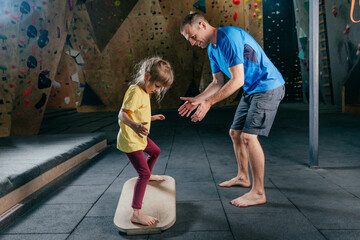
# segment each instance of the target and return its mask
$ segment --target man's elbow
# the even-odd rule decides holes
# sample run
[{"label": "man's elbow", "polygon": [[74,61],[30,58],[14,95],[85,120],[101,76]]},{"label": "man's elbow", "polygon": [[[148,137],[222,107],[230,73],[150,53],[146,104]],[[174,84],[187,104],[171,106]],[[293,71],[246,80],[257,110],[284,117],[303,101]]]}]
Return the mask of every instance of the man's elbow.
[{"label": "man's elbow", "polygon": [[233,81],[233,83],[236,88],[236,89],[240,89],[244,84],[244,80],[240,78],[234,78]]}]

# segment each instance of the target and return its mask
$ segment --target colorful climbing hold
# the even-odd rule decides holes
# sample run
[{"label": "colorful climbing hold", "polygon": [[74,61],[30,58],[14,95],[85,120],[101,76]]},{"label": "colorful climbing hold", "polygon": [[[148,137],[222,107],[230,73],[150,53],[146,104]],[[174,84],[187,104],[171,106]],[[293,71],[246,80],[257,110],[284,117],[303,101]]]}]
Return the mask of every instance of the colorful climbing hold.
[{"label": "colorful climbing hold", "polygon": [[30,89],[28,90],[24,93],[24,95],[25,97],[29,95],[30,94],[32,90]]},{"label": "colorful climbing hold", "polygon": [[332,6],[332,12],[334,16],[335,17],[336,17],[337,13],[336,7],[334,6]]},{"label": "colorful climbing hold", "polygon": [[237,17],[238,15],[236,10],[233,16],[233,20],[236,21],[237,19]]}]

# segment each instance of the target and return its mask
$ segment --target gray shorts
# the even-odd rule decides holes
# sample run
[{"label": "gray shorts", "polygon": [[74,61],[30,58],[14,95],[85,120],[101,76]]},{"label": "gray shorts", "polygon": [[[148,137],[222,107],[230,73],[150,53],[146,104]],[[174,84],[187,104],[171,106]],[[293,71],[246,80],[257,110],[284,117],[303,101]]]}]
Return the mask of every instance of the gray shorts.
[{"label": "gray shorts", "polygon": [[244,92],[236,111],[233,122],[230,128],[236,130],[241,130],[246,133],[265,136],[268,136],[277,112],[278,107],[285,94],[285,86],[283,85],[275,89],[266,91],[265,92],[255,93],[249,95]]}]

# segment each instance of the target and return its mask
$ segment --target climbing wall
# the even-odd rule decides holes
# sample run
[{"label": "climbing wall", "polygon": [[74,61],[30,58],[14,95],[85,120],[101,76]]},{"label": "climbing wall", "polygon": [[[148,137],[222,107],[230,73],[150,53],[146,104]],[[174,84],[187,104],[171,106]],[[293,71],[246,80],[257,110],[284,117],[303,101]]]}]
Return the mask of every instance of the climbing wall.
[{"label": "climbing wall", "polygon": [[302,82],[301,69],[298,56],[298,46],[294,13],[294,7],[292,1],[273,0],[264,2],[264,45],[265,45],[264,49],[267,55],[281,73],[285,81],[285,85],[286,91],[284,101],[289,102],[303,102],[302,91]]},{"label": "climbing wall", "polygon": [[0,136],[36,134],[40,126],[52,84],[52,79],[54,79],[62,51],[66,35],[66,23],[71,14],[72,1],[40,1],[30,0],[26,1],[14,0],[12,1],[0,1],[1,16],[0,21],[0,37],[1,41],[0,60],[0,66],[2,77],[0,99]]},{"label": "climbing wall", "polygon": [[[330,64],[334,97],[334,103],[340,106],[342,103],[342,87],[346,84],[346,89],[349,90],[347,95],[352,95],[357,98],[360,94],[360,89],[359,85],[360,79],[358,74],[356,78],[350,77],[356,75],[355,73],[359,67],[358,63],[360,56],[360,22],[355,23],[360,20],[360,6],[359,1],[352,0],[350,1],[343,1],[325,0],[325,12],[326,16]],[[360,107],[360,100],[358,97],[358,101],[352,102],[352,104],[357,104],[358,112]],[[351,3],[355,5],[352,13],[351,11]],[[352,16],[355,22],[351,20]]]},{"label": "climbing wall", "polygon": [[101,85],[101,80],[102,58],[101,53],[96,43],[95,36],[90,17],[85,4],[78,3],[78,4],[74,6],[73,15],[68,25],[68,30],[62,56],[57,73],[49,101],[48,109],[63,108],[70,108],[75,107],[77,108],[91,106],[93,111],[97,111],[97,108],[103,109],[105,105],[101,101],[100,97],[101,91],[98,95],[93,89],[91,78],[96,79]]},{"label": "climbing wall", "polygon": [[[360,21],[360,6],[358,1],[352,0],[346,1],[324,0],[319,0],[319,47],[320,69],[320,101],[340,106],[346,104],[357,105],[355,111],[360,112],[360,99],[357,97],[360,96],[360,91],[359,78],[357,74],[360,54]],[[294,0],[297,32],[299,47],[299,56],[303,79],[303,88],[308,91],[309,65],[309,48],[308,44],[309,36],[308,18],[309,10],[309,1]],[[328,82],[322,83],[325,77],[330,78]],[[333,97],[332,101],[325,101],[329,96]],[[346,102],[342,102],[349,98],[353,99]],[[354,8],[350,9],[353,3]],[[346,86],[346,91],[342,88]]]},{"label": "climbing wall", "polygon": [[[121,105],[122,99],[129,83],[132,79],[134,65],[143,58],[158,55],[170,61],[173,66],[176,80],[160,105],[154,102],[153,108],[176,108],[181,104],[179,96],[194,96],[204,89],[211,80],[211,75],[206,50],[191,46],[179,32],[180,24],[183,18],[191,11],[198,11],[205,15],[214,26],[227,26],[231,25],[241,27],[249,31],[262,45],[262,5],[261,0],[242,2],[234,0],[230,1],[168,1],[164,0],[152,1],[95,1],[84,1],[75,7],[73,20],[64,50],[71,48],[73,52],[72,61],[76,68],[76,73],[73,68],[66,73],[58,71],[56,81],[62,86],[53,90],[51,97],[56,99],[51,108],[76,106],[78,111],[118,111]],[[222,102],[221,105],[236,104],[236,95]],[[64,61],[60,61],[64,68],[71,66],[71,57]],[[81,56],[82,61],[76,61],[76,56]],[[72,81],[69,82],[69,73]]]},{"label": "climbing wall", "polygon": [[[38,132],[45,109],[76,108],[78,112],[101,111],[119,111],[124,94],[132,78],[134,65],[144,58],[158,55],[171,62],[175,75],[175,82],[168,92],[163,101],[159,104],[153,101],[153,109],[178,108],[181,103],[179,96],[193,96],[204,90],[211,80],[211,72],[206,50],[191,46],[179,32],[180,24],[184,17],[191,11],[202,12],[213,26],[236,26],[245,29],[262,45],[262,0],[230,0],[224,1],[202,0],[177,1],[163,0],[102,0],[54,1],[50,0],[38,1],[33,0],[25,1],[0,2],[0,9],[5,9],[1,14],[5,16],[0,22],[1,59],[11,59],[6,61],[1,61],[0,68],[3,89],[0,94],[0,122],[1,136],[13,135],[34,134]],[[238,92],[218,105],[237,104]]]}]

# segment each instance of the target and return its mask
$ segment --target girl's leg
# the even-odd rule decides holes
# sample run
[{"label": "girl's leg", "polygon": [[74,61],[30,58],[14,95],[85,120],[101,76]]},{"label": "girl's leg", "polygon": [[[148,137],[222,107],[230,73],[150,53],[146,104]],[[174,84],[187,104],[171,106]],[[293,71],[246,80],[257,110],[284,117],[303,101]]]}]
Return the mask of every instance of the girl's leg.
[{"label": "girl's leg", "polygon": [[133,197],[132,208],[139,209],[141,209],[144,195],[147,184],[150,178],[151,172],[148,165],[144,155],[144,151],[135,151],[137,152],[128,153],[126,154],[139,176],[136,182],[134,189],[134,193]]},{"label": "girl's leg", "polygon": [[[151,173],[153,168],[153,167],[161,151],[159,147],[149,138],[147,138],[147,142],[148,142],[147,146],[144,151],[145,152],[148,154],[147,163]],[[164,180],[164,178],[158,175],[151,175],[150,178],[150,180],[160,181]]]},{"label": "girl's leg", "polygon": [[151,172],[155,163],[161,152],[160,148],[148,137],[147,140],[147,146],[144,151],[145,152],[148,154],[147,163],[150,170],[150,172]]},{"label": "girl's leg", "polygon": [[156,218],[146,215],[141,211],[142,203],[146,187],[150,177],[151,173],[144,155],[144,151],[135,151],[137,152],[128,153],[126,154],[137,172],[139,176],[135,185],[134,190],[133,201],[132,203],[133,213],[130,219],[132,222],[141,224],[146,225],[152,225],[158,221]]}]

